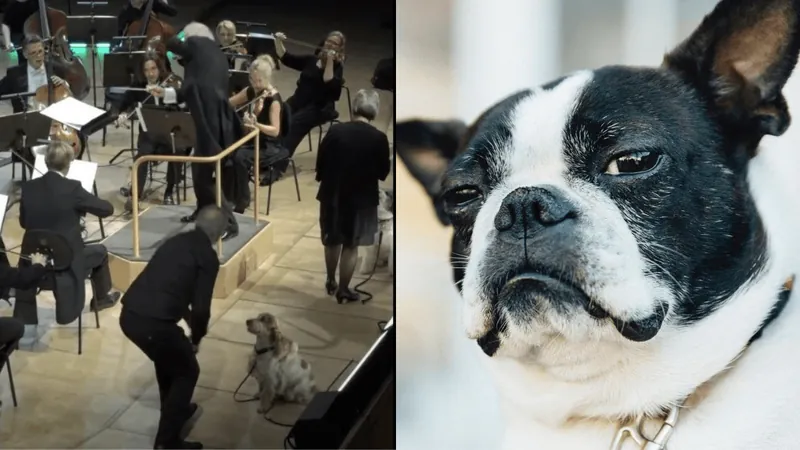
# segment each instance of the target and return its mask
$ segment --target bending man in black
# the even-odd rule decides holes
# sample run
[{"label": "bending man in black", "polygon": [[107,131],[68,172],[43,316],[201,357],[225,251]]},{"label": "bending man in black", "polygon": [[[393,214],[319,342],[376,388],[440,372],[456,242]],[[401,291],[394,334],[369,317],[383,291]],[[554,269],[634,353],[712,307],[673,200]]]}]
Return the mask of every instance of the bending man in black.
[{"label": "bending man in black", "polygon": [[[233,144],[243,136],[242,123],[229,101],[228,94],[229,75],[227,59],[214,39],[214,35],[208,27],[199,23],[194,22],[184,27],[185,43],[175,38],[167,42],[167,49],[180,57],[185,68],[183,85],[177,91],[177,103],[185,103],[193,118],[196,130],[195,156],[214,156]],[[206,163],[192,163],[192,176],[197,205],[197,210],[192,214],[181,219],[185,222],[193,222],[199,210],[208,205],[215,204],[214,164]],[[221,200],[222,208],[228,223],[222,239],[227,239],[238,235],[238,225],[234,216],[231,202],[223,196]],[[223,174],[218,174],[225,178],[234,176],[233,164],[229,161],[223,161]],[[157,89],[152,91],[154,95],[162,95],[161,91]]]},{"label": "bending man in black", "polygon": [[[204,207],[197,215],[195,230],[177,235],[166,240],[156,251],[149,263],[124,295],[120,324],[123,333],[154,362],[161,402],[161,415],[154,448],[178,449],[183,448],[201,449],[203,444],[185,441],[182,430],[199,408],[191,400],[199,374],[199,367],[195,354],[208,326],[212,296],[220,262],[213,246],[226,227],[224,213],[214,205]],[[177,322],[186,317],[191,329],[191,339],[187,338]]]}]

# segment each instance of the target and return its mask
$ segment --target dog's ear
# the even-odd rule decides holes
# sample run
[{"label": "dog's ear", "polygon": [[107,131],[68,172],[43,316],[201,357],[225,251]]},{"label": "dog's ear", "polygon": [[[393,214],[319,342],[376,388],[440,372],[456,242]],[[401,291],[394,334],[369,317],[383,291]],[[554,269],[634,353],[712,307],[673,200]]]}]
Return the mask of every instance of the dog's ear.
[{"label": "dog's ear", "polygon": [[722,0],[702,22],[697,30],[674,50],[665,56],[664,66],[676,72],[707,95],[713,113],[722,120],[722,124],[730,129],[750,135],[757,140],[766,135],[781,135],[789,125],[790,115],[781,91],[796,64],[800,47],[800,35],[798,29],[800,18],[800,0]]},{"label": "dog's ear", "polygon": [[433,200],[437,215],[442,223],[449,225],[449,221],[442,211],[439,197],[441,186],[442,178],[450,163],[462,150],[467,131],[466,125],[459,121],[433,121],[413,120],[396,124],[395,133],[395,147],[396,151],[410,172],[422,185]]},{"label": "dog's ear", "polygon": [[285,359],[288,355],[292,353],[294,345],[293,341],[283,336],[281,332],[275,329],[273,344],[275,348],[275,357],[277,360],[281,360]]}]

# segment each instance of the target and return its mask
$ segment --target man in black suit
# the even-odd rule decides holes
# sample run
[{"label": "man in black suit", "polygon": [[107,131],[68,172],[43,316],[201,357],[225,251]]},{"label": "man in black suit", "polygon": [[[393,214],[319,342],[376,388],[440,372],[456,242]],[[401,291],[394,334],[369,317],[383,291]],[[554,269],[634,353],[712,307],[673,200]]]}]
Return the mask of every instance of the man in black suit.
[{"label": "man in black suit", "polygon": [[[213,246],[227,227],[223,212],[213,204],[202,208],[197,215],[194,230],[176,235],[163,242],[143,271],[134,281],[123,297],[120,324],[123,333],[154,362],[161,403],[161,415],[154,448],[202,448],[202,444],[183,440],[183,428],[199,408],[191,400],[199,374],[199,367],[195,353],[207,330],[214,287],[220,264]],[[191,329],[191,339],[187,338],[177,322],[186,317]]]},{"label": "man in black suit", "polygon": [[[44,63],[45,57],[44,41],[39,36],[31,35],[26,37],[23,43],[23,52],[26,58],[20,65],[9,67],[4,78],[0,82],[0,96],[28,92],[35,92],[38,88],[48,84]],[[16,98],[11,100],[13,112],[18,113],[25,111],[31,106],[32,96],[26,99]],[[30,168],[34,161],[34,156],[29,147],[17,147],[24,160],[28,162]],[[58,69],[54,68],[55,73],[51,79],[54,85],[59,85],[67,83],[57,75]]]},{"label": "man in black suit", "polygon": [[[111,279],[108,263],[107,249],[101,244],[84,245],[81,234],[81,217],[87,213],[103,218],[112,216],[114,209],[112,204],[93,195],[85,190],[79,181],[65,178],[75,154],[70,146],[61,142],[55,141],[48,145],[45,157],[48,172],[39,178],[27,182],[22,185],[19,218],[21,228],[28,230],[47,230],[60,234],[65,238],[73,252],[73,259],[70,269],[71,276],[56,280],[57,289],[69,296],[56,304],[56,321],[61,324],[72,322],[82,310],[85,302],[84,280],[90,276],[95,307],[100,310],[113,306],[120,297],[120,292],[112,292]],[[35,322],[35,300],[19,298],[13,314],[27,323]]]},{"label": "man in black suit", "polygon": [[[176,38],[167,42],[167,49],[180,57],[185,69],[183,84],[177,92],[177,103],[185,103],[193,118],[196,129],[195,156],[213,156],[230,146],[243,136],[242,123],[229,101],[228,94],[229,75],[227,58],[221,50],[210,29],[202,24],[193,21],[183,29],[187,41],[182,42]],[[197,208],[193,214],[181,219],[185,222],[191,222],[195,220],[198,211],[207,205],[215,204],[214,169],[213,164],[192,164],[194,190],[197,200]],[[223,239],[227,239],[238,235],[238,225],[234,216],[232,204],[223,195],[222,204],[228,223]],[[223,163],[223,178],[234,177],[232,159]],[[155,90],[153,95],[163,95],[162,90]]]}]

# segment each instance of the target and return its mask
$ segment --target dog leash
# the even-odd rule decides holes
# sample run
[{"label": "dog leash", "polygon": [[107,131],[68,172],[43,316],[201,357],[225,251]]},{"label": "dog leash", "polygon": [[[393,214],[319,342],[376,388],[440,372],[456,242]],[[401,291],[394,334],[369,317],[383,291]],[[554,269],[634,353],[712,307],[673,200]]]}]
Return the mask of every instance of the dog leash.
[{"label": "dog leash", "polygon": [[[233,394],[234,401],[240,403],[245,403],[255,401],[259,399],[257,396],[243,399],[236,398],[240,390],[249,377],[251,376],[256,366],[255,360],[252,366]],[[263,417],[269,422],[275,425],[287,428],[292,428],[294,425],[281,423],[274,420],[267,416],[267,412],[271,410],[275,403],[273,401],[265,413],[263,413]],[[254,346],[255,355],[261,355],[273,350],[274,350],[274,347],[267,347],[259,349]]]},{"label": "dog leash", "polygon": [[[644,423],[645,417],[641,415],[631,423],[621,426],[618,430],[611,445],[610,450],[621,450],[626,438],[630,438],[638,445],[641,450],[666,450],[668,441],[673,433],[679,417],[679,409],[684,405],[685,399],[677,405],[671,407],[663,424],[653,439],[645,438],[641,431]],[[782,311],[791,296],[795,275],[791,275],[783,285],[778,295],[778,299],[764,323],[759,328],[747,344],[745,351],[751,343],[762,335],[763,331]]]}]

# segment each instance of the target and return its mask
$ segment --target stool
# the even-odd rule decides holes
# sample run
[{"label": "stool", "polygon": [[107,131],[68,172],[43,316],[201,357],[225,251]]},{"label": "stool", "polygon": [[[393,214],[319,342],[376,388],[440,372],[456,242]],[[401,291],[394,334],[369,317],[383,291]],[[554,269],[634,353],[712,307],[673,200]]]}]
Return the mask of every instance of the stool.
[{"label": "stool", "polygon": [[5,366],[8,373],[9,383],[14,407],[18,407],[18,403],[13,379],[12,370],[10,364],[10,356],[18,347],[18,341],[7,344],[3,347],[0,347],[0,360],[5,359]]},{"label": "stool", "polygon": [[[337,119],[339,118],[335,118],[323,124],[318,125],[317,127],[319,131],[318,140],[318,149],[321,144],[323,137],[323,125],[328,125],[328,131],[332,125],[338,123],[342,123]],[[313,152],[313,147],[310,132],[307,136],[309,145],[309,152]]]},{"label": "stool", "polygon": [[[299,188],[299,184],[297,176],[296,166],[293,158],[290,157],[277,161],[272,164],[268,166],[268,174],[271,180],[273,173],[273,168],[274,164],[284,161],[288,161],[292,168],[298,202],[301,201],[301,197]],[[264,215],[269,215],[271,203],[271,197],[272,187],[275,182],[274,179],[268,186],[268,193],[266,214]]]}]

